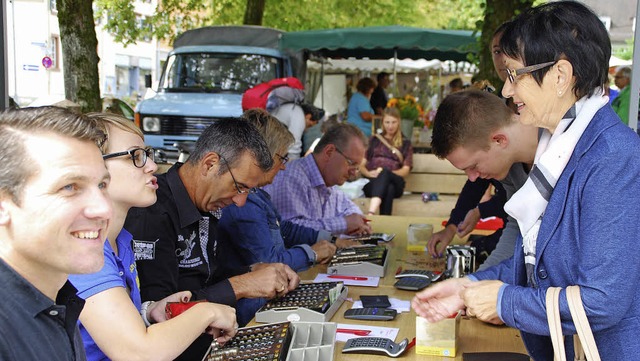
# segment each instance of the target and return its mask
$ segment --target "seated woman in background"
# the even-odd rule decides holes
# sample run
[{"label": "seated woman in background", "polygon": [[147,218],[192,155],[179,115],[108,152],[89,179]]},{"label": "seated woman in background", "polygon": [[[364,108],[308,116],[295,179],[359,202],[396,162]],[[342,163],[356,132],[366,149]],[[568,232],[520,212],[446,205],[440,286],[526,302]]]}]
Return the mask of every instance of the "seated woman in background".
[{"label": "seated woman in background", "polygon": [[227,341],[235,334],[237,326],[234,309],[228,306],[205,302],[199,303],[173,319],[166,320],[164,309],[167,302],[187,302],[192,294],[188,291],[179,292],[158,302],[141,302],[131,234],[122,228],[128,211],[132,207],[145,207],[155,203],[157,184],[153,173],[158,169],[153,159],[153,149],[145,147],[142,132],[129,119],[113,114],[88,114],[96,120],[101,130],[107,134],[107,139],[101,147],[106,167],[111,175],[108,193],[112,201],[114,212],[109,227],[104,249],[105,262],[103,268],[95,274],[70,275],[69,279],[78,290],[78,295],[87,301],[80,315],[80,328],[88,360],[171,360],[177,357],[200,335],[206,331],[216,337],[219,342]]},{"label": "seated woman in background", "polygon": [[383,115],[382,134],[374,135],[371,139],[362,164],[360,168],[362,175],[369,179],[369,183],[364,186],[363,190],[366,196],[371,198],[368,214],[375,214],[379,209],[381,215],[390,215],[392,211],[393,199],[398,198],[403,194],[405,183],[404,179],[410,172],[412,165],[413,150],[410,142],[402,133],[400,129],[400,114],[396,108],[386,108]]}]

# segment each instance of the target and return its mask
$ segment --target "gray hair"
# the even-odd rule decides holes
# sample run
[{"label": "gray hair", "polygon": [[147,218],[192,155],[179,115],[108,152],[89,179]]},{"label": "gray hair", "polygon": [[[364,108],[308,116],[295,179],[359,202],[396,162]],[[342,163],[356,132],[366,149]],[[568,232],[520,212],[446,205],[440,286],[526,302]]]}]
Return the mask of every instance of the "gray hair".
[{"label": "gray hair", "polygon": [[367,144],[367,140],[361,130],[355,125],[348,123],[340,123],[329,128],[319,141],[314,150],[314,154],[320,154],[327,145],[334,144],[338,149],[342,150],[346,149],[352,138],[359,138],[365,146]]},{"label": "gray hair", "polygon": [[196,142],[194,151],[186,162],[195,166],[206,154],[212,152],[216,153],[226,161],[225,165],[221,166],[219,174],[223,174],[235,165],[238,160],[245,152],[249,152],[255,160],[257,166],[263,171],[269,171],[273,165],[273,159],[265,141],[255,126],[241,118],[227,118],[215,122],[205,129]]}]

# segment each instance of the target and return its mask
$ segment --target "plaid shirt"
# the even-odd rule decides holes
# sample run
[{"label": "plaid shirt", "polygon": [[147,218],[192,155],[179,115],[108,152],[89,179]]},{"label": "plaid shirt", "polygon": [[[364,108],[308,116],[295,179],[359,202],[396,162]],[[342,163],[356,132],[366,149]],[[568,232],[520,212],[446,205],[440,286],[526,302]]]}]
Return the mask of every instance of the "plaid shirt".
[{"label": "plaid shirt", "polygon": [[263,188],[271,195],[272,201],[283,219],[318,230],[327,230],[334,234],[346,233],[347,225],[344,217],[355,213],[362,214],[361,210],[336,186],[332,187],[327,187],[317,166],[313,155],[308,156],[292,162],[288,165],[286,170],[279,172],[272,184]]}]

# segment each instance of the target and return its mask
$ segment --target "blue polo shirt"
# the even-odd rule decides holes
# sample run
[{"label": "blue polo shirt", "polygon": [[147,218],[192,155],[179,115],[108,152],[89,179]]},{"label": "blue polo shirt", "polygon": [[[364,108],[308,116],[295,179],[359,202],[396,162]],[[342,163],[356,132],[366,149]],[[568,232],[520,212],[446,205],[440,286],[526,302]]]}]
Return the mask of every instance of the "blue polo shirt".
[{"label": "blue polo shirt", "polygon": [[[141,300],[134,254],[132,248],[132,235],[123,228],[116,238],[119,253],[117,256],[111,247],[109,241],[106,241],[103,248],[105,261],[103,267],[99,272],[91,274],[75,275],[70,275],[69,279],[78,290],[78,296],[85,299],[109,289],[117,287],[122,287],[126,289],[130,296],[132,302],[139,311],[141,307]],[[101,360],[110,360],[100,349],[84,326],[80,323],[80,330],[87,354],[88,361]]]}]

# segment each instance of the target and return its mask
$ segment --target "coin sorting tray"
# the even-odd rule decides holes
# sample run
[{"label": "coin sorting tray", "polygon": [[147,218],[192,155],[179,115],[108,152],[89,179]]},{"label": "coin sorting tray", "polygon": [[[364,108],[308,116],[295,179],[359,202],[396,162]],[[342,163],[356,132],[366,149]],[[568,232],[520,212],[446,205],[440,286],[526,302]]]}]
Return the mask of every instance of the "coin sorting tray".
[{"label": "coin sorting tray", "polygon": [[239,329],[236,335],[221,348],[214,342],[201,361],[238,361],[242,360],[253,361],[333,361],[336,327],[336,323],[292,322],[284,322],[243,328]]},{"label": "coin sorting tray", "polygon": [[384,277],[388,261],[388,249],[384,246],[365,246],[361,247],[348,248],[337,250],[327,268],[327,274],[334,274],[371,277],[372,276]]},{"label": "coin sorting tray", "polygon": [[270,301],[256,312],[255,318],[256,322],[263,323],[290,321],[323,322],[328,322],[341,306],[347,296],[348,289],[344,286],[342,282],[322,282],[318,283],[300,283],[297,288],[284,296]]}]

